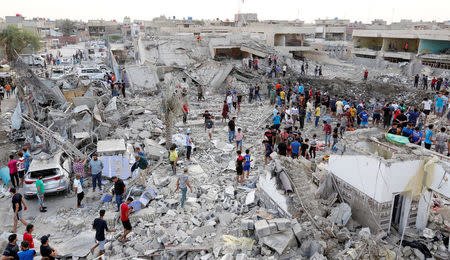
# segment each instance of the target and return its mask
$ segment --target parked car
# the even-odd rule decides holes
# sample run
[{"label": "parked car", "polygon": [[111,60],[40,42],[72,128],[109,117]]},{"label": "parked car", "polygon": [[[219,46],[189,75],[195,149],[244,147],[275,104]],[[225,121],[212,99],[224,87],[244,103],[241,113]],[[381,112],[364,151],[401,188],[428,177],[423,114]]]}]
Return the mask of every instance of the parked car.
[{"label": "parked car", "polygon": [[87,79],[100,80],[104,79],[104,75],[105,75],[100,69],[96,68],[79,68],[77,72],[76,73],[77,77],[78,77],[81,79]]},{"label": "parked car", "polygon": [[60,193],[67,191],[70,182],[69,175],[71,167],[70,159],[64,157],[62,152],[59,152],[54,155],[50,155],[43,153],[36,155],[34,155],[28,171],[25,175],[24,180],[23,195],[28,199],[35,196],[37,191],[36,185],[36,181],[39,175],[43,175],[45,194]]}]

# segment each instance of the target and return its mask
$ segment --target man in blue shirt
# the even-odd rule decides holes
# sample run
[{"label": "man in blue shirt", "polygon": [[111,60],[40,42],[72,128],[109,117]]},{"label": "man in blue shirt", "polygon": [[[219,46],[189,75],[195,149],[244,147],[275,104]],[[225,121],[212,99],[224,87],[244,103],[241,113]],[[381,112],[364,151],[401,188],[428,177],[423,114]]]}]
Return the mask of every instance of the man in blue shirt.
[{"label": "man in blue shirt", "polygon": [[441,117],[443,112],[444,104],[444,99],[442,95],[442,94],[439,93],[436,97],[435,100],[435,108],[436,116]]},{"label": "man in blue shirt", "polygon": [[25,160],[24,159],[25,172],[27,172],[29,167],[31,163],[32,158],[30,153],[28,152],[26,147],[24,147],[23,150],[23,156]]},{"label": "man in blue shirt", "polygon": [[413,132],[411,124],[407,124],[402,130],[402,136],[408,137],[409,138],[412,134]]},{"label": "man in blue shirt", "polygon": [[423,135],[419,128],[420,127],[416,127],[412,133],[409,138],[411,143],[412,143],[416,144],[420,146],[423,139]]},{"label": "man in blue shirt", "polygon": [[278,130],[280,126],[281,122],[281,117],[279,111],[276,116],[274,116],[272,120],[273,120],[273,122],[274,128]]},{"label": "man in blue shirt", "polygon": [[433,136],[433,132],[432,130],[434,126],[433,124],[430,124],[428,128],[425,133],[425,138],[424,142],[425,144],[425,148],[429,150],[431,149],[432,142],[433,142],[432,138]]},{"label": "man in blue shirt", "polygon": [[301,144],[296,140],[293,140],[295,141],[291,143],[292,150],[291,154],[292,158],[298,158],[298,156]]},{"label": "man in blue shirt", "polygon": [[36,251],[34,249],[30,249],[29,246],[29,242],[27,241],[22,241],[21,244],[21,249],[22,251],[18,253],[19,259],[22,260],[33,260],[35,255],[36,255]]},{"label": "man in blue shirt", "polygon": [[368,127],[368,114],[366,109],[365,109],[360,113],[358,114],[358,118],[360,118],[361,122],[361,127]]},{"label": "man in blue shirt", "polygon": [[88,172],[92,175],[93,191],[95,192],[97,184],[98,184],[99,190],[99,192],[102,192],[101,185],[102,173],[103,165],[102,161],[99,160],[97,154],[94,154],[88,165]]}]

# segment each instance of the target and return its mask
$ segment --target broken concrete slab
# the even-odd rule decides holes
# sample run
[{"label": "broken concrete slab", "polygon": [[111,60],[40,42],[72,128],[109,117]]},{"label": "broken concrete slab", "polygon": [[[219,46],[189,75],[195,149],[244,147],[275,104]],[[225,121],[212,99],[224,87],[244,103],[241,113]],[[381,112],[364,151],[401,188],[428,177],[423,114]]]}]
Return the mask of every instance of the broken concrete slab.
[{"label": "broken concrete slab", "polygon": [[278,233],[272,234],[268,236],[262,237],[261,242],[274,250],[279,254],[283,254],[283,253],[287,247],[291,248],[297,245],[297,242],[293,232],[291,229]]},{"label": "broken concrete slab", "polygon": [[160,145],[155,141],[150,139],[145,139],[144,142],[145,146],[144,150],[147,157],[154,160],[158,160],[162,157],[166,155],[167,155],[168,152],[166,148]]},{"label": "broken concrete slab", "polygon": [[257,222],[256,220],[254,227],[255,225],[255,235],[259,238],[261,238],[265,236],[270,235],[271,232],[269,224],[266,220],[258,220]]},{"label": "broken concrete slab", "polygon": [[328,216],[328,220],[329,219],[335,223],[338,224],[345,226],[350,218],[351,216],[351,207],[346,203],[342,203],[337,207],[333,208],[330,215]]}]

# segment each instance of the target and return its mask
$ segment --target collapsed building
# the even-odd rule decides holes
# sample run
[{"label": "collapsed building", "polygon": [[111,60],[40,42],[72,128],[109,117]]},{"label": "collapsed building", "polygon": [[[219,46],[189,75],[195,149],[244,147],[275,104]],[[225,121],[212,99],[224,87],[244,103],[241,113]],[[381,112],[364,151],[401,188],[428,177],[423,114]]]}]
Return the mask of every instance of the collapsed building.
[{"label": "collapsed building", "polygon": [[[107,54],[95,56],[95,61],[116,73],[118,81],[126,84],[128,97],[111,97],[111,90],[106,81],[80,78],[72,73],[46,84],[25,67],[17,72],[24,92],[11,119],[13,129],[10,138],[20,144],[28,143],[34,155],[43,150],[54,153],[62,149],[68,157],[83,157],[98,153],[104,164],[104,194],[87,192],[84,209],[78,210],[73,207],[70,195],[60,198],[64,202],[51,216],[23,214],[35,223],[37,233],[51,232],[53,245],[63,257],[89,258],[94,236],[91,225],[100,208],[108,210],[105,219],[112,228],[120,224],[111,193],[112,188],[111,177],[118,176],[126,181],[135,211],[131,216],[133,227],[129,242],[124,244],[117,241],[118,233],[107,235],[106,259],[144,258],[163,259],[367,259],[424,258],[430,253],[437,259],[448,259],[448,158],[413,146],[401,147],[386,143],[380,130],[361,130],[346,134],[335,155],[321,150],[317,160],[293,159],[272,154],[273,163],[264,166],[264,154],[261,148],[262,133],[272,113],[271,106],[243,103],[237,124],[248,136],[244,147],[250,149],[254,160],[250,176],[243,186],[235,184],[235,147],[227,142],[226,124],[220,122],[221,106],[226,89],[237,89],[246,95],[248,84],[259,84],[262,88],[275,80],[269,79],[264,70],[249,71],[243,63],[243,59],[258,58],[263,69],[268,66],[267,57],[276,55],[289,69],[286,77],[274,79],[285,85],[303,84],[308,88],[315,88],[348,97],[392,99],[392,93],[405,93],[400,98],[412,102],[423,94],[407,88],[405,78],[398,74],[398,82],[383,82],[390,71],[381,71],[363,88],[355,76],[362,68],[334,62],[323,53],[307,45],[306,34],[322,34],[325,39],[348,37],[342,29],[286,28],[276,24],[267,31],[262,31],[265,26],[231,27],[187,27],[181,25],[175,29],[159,28],[162,35],[150,35],[136,39],[131,50],[108,47]],[[167,143],[177,143],[181,167],[188,169],[194,192],[188,195],[185,209],[178,208],[180,194],[175,192],[177,177],[172,175],[167,162]],[[141,147],[150,161],[150,173],[144,186],[135,182],[136,173],[129,170],[135,161],[134,152],[135,147]],[[316,79],[299,74],[302,62],[295,57],[296,51],[319,59],[309,59],[310,66],[324,65],[326,78]],[[165,100],[172,97],[190,105],[187,124],[180,122],[179,110],[169,119]],[[209,110],[216,118],[216,131],[211,142],[205,134],[202,113]],[[191,130],[195,145],[193,160],[189,162],[183,159],[186,130]],[[196,96],[199,86],[203,87],[207,101],[199,102]],[[92,34],[105,34],[105,27],[92,27]],[[303,135],[318,133],[313,127],[308,126]],[[84,60],[81,65],[85,68],[97,67]],[[5,210],[5,219],[12,219],[10,210]],[[2,226],[9,229],[10,223],[5,221]],[[9,200],[7,192],[2,200]]]}]

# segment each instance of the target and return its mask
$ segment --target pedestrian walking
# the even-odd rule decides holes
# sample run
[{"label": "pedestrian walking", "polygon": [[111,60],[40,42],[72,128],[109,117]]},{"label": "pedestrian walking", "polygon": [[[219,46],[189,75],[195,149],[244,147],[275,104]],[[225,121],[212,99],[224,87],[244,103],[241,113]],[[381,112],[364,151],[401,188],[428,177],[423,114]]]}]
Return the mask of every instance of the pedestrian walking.
[{"label": "pedestrian walking", "polygon": [[176,145],[174,144],[172,144],[171,148],[170,146],[169,158],[169,162],[171,166],[172,171],[172,175],[176,175],[176,168],[178,160],[178,154],[176,150]]},{"label": "pedestrian walking", "polygon": [[19,183],[18,187],[22,187],[23,186],[25,171],[25,158],[23,156],[23,152],[20,152],[17,154],[19,159],[18,158],[17,165],[18,176],[20,180],[20,185]]},{"label": "pedestrian walking", "polygon": [[92,229],[95,229],[96,232],[95,237],[96,243],[92,249],[90,250],[92,254],[93,254],[96,248],[99,247],[100,251],[97,257],[103,255],[105,251],[105,245],[106,241],[105,232],[114,232],[117,230],[115,229],[109,229],[107,225],[107,222],[103,219],[105,214],[106,213],[104,209],[101,209],[99,213],[99,218],[96,218],[93,223]]},{"label": "pedestrian walking", "polygon": [[9,172],[11,180],[11,182],[14,188],[18,187],[19,185],[19,178],[17,170],[17,160],[14,159],[14,155],[10,155],[9,157],[10,159],[8,163]]},{"label": "pedestrian walking", "polygon": [[208,134],[210,140],[212,140],[212,135],[214,132],[214,123],[212,119],[210,118],[208,118],[206,122],[206,130]]},{"label": "pedestrian walking", "polygon": [[187,188],[188,186],[192,194],[192,188],[189,182],[188,174],[188,170],[186,169],[185,168],[182,175],[181,173],[178,177],[177,182],[177,186],[176,190],[177,192],[180,188],[182,192],[181,203],[180,205],[182,209],[183,207],[184,209],[184,205],[186,198]]},{"label": "pedestrian walking", "polygon": [[225,99],[222,109],[222,123],[223,121],[228,119],[229,107],[226,101]]},{"label": "pedestrian walking", "polygon": [[132,199],[134,198],[131,197],[127,198],[126,202],[122,203],[121,208],[120,206],[121,212],[121,218],[122,224],[124,228],[124,232],[122,236],[118,239],[120,240],[118,241],[125,242],[127,241],[126,236],[132,231],[132,227],[129,218],[129,214],[132,212],[133,208],[134,207],[128,205],[134,200]]},{"label": "pedestrian walking", "polygon": [[147,176],[149,169],[149,164],[147,160],[144,156],[143,154],[138,154],[136,158],[136,161],[138,170],[137,177],[138,175],[137,180],[138,184],[145,187],[146,185],[147,180]]}]

